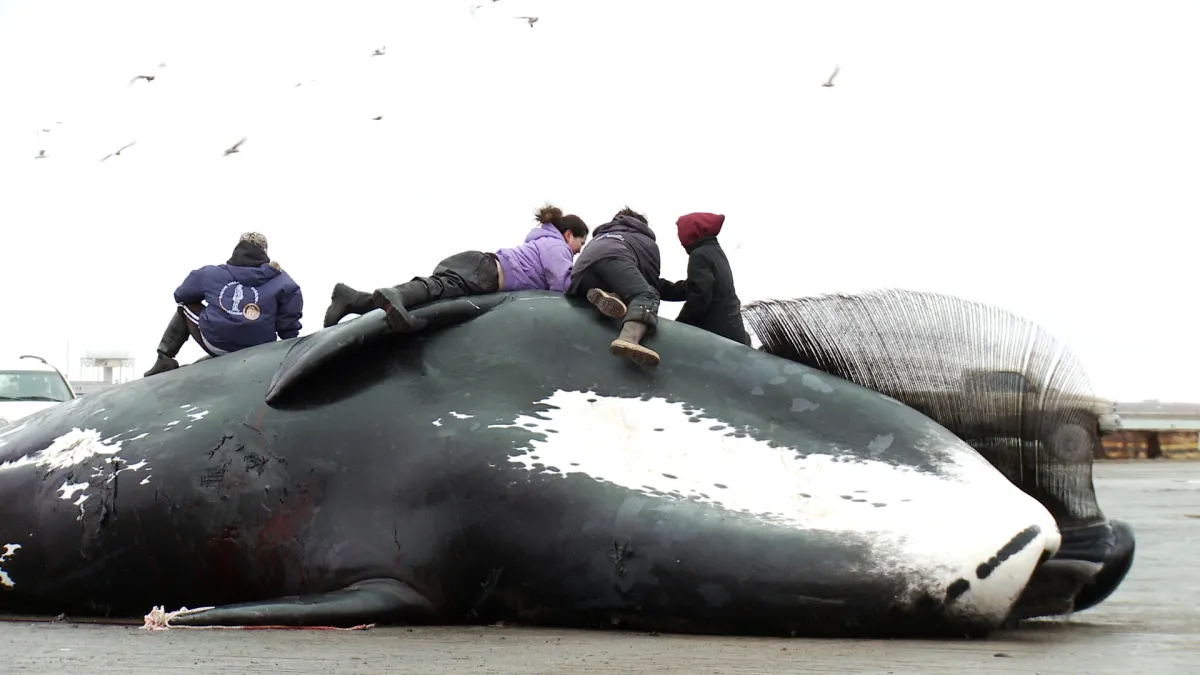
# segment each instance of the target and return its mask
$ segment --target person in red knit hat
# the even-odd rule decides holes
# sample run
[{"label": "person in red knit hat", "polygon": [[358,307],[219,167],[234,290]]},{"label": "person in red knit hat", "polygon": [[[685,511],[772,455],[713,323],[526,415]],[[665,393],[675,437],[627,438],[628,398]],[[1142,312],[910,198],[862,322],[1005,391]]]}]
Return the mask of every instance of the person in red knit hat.
[{"label": "person in red knit hat", "polygon": [[659,281],[659,291],[663,301],[685,302],[675,321],[693,325],[735,341],[750,345],[750,340],[741,316],[741,304],[736,292],[731,266],[717,238],[725,220],[724,214],[697,212],[681,216],[676,223],[680,242],[689,255],[687,279],[677,282]]}]

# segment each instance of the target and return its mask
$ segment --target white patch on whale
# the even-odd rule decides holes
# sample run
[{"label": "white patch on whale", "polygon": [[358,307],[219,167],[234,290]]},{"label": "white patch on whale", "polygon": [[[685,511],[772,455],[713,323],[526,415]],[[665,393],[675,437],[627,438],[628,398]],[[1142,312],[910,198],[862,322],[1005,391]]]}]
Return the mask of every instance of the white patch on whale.
[{"label": "white patch on whale", "polygon": [[80,464],[94,457],[104,455],[113,455],[120,451],[123,442],[111,439],[101,439],[99,431],[92,429],[82,430],[75,427],[56,439],[47,448],[4,463],[0,463],[0,472],[28,465],[35,465],[51,469],[61,469]]},{"label": "white patch on whale", "polygon": [[58,489],[62,494],[60,499],[68,500],[72,499],[76,493],[85,490],[89,487],[89,483],[71,483],[68,481],[64,481],[63,485]]},{"label": "white patch on whale", "polygon": [[820,405],[804,398],[794,398],[790,410],[792,412],[803,412],[812,411],[818,409]]},{"label": "white patch on whale", "polygon": [[[903,572],[910,586],[910,601],[925,592],[940,600],[952,583],[961,578],[970,582],[970,589],[952,605],[955,610],[1001,620],[1014,603],[1043,551],[1057,552],[1062,540],[1054,518],[1041,504],[1018,489],[971,447],[959,441],[939,476],[871,459],[810,453],[803,457],[794,449],[747,437],[729,436],[730,428],[711,432],[711,424],[691,422],[683,404],[660,399],[614,398],[588,392],[558,391],[540,403],[550,408],[538,411],[539,418],[521,415],[511,423],[489,426],[524,430],[545,437],[533,439],[508,461],[530,471],[555,476],[581,475],[648,495],[711,504],[783,527],[846,533],[867,537],[874,550],[876,569],[861,571],[867,577]],[[976,578],[976,567],[992,558],[1016,534],[1036,523],[1042,533],[983,580]],[[956,441],[934,431],[924,442],[933,450]],[[886,433],[861,450],[872,451],[885,445]]]},{"label": "white patch on whale", "polygon": [[867,449],[873,457],[880,455],[890,447],[894,441],[894,434],[887,434],[879,435],[868,444]]},{"label": "white patch on whale", "polygon": [[833,387],[824,381],[818,376],[812,373],[805,373],[801,378],[801,383],[805,386],[816,391],[823,393],[830,393],[834,391]]},{"label": "white patch on whale", "polygon": [[[112,471],[105,469],[106,464],[117,467],[128,462],[117,455],[125,440],[116,440],[118,435],[102,439],[98,430],[74,428],[56,439],[46,448],[0,465],[0,472],[30,465],[59,470],[84,464],[95,458],[103,458],[101,462],[91,465],[91,479],[105,479],[105,483],[111,484],[124,471],[136,472],[148,467],[148,462],[144,459]],[[63,500],[69,500],[79,493],[73,505],[79,507],[80,513],[76,520],[81,520],[84,514],[83,504],[90,498],[89,490],[93,485],[87,482],[71,483],[68,479],[58,490]],[[137,440],[149,435],[145,433],[127,440]],[[146,485],[146,479],[139,484]]]},{"label": "white patch on whale", "polygon": [[[132,471],[136,472],[147,466],[148,462],[144,459],[132,464],[128,465],[111,473],[106,480],[106,483],[111,483],[122,473],[126,471]],[[124,461],[119,458],[113,458],[117,464]]]},{"label": "white patch on whale", "polygon": [[[16,551],[23,547],[21,544],[13,543],[4,544],[4,551],[0,555],[0,565],[13,557]],[[0,584],[10,588],[15,587],[15,583],[4,569],[0,566]]]}]

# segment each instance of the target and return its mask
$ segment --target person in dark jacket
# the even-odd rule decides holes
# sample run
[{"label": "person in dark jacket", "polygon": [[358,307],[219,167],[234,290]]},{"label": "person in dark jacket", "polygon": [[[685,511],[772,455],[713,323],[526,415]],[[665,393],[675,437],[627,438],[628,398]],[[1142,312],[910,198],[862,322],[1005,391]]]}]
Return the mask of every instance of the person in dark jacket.
[{"label": "person in dark jacket", "polygon": [[689,324],[750,346],[750,340],[741,316],[741,304],[736,292],[730,264],[717,238],[725,219],[723,214],[697,212],[681,216],[676,223],[680,242],[689,255],[687,279],[677,282],[659,281],[658,286],[662,300],[685,302],[675,321]]},{"label": "person in dark jacket", "polygon": [[208,355],[215,357],[256,345],[297,336],[302,327],[303,297],[300,286],[267,255],[267,240],[260,232],[243,233],[226,264],[205,266],[191,271],[174,293],[177,309],[161,339],[155,365],[143,375],[147,377],[180,367],[175,357],[190,335]]},{"label": "person in dark jacket", "polygon": [[347,315],[366,313],[377,308],[384,308],[388,323],[394,330],[406,332],[422,328],[407,312],[409,308],[443,299],[500,292],[537,289],[564,292],[571,282],[574,257],[582,248],[590,230],[579,216],[563,213],[560,209],[548,204],[534,213],[537,226],[527,234],[522,244],[489,252],[471,250],[455,254],[441,261],[429,277],[417,277],[393,287],[377,289],[372,293],[357,290],[343,283],[336,284],[324,320],[324,328],[334,325]]},{"label": "person in dark jacket", "polygon": [[629,359],[641,366],[651,368],[659,365],[660,355],[639,343],[656,330],[660,295],[657,287],[660,273],[660,253],[654,232],[649,227],[645,216],[626,207],[614,216],[613,220],[595,229],[592,242],[584,248],[576,260],[572,282],[567,291],[567,296],[584,297],[606,316],[622,320],[621,334],[609,345],[613,354]]}]

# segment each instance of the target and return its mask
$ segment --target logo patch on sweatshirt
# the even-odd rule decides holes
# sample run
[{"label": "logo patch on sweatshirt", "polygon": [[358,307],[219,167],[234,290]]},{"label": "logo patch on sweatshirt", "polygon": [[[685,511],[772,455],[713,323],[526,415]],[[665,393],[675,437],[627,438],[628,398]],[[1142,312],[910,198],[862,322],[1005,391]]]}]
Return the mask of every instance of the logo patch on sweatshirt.
[{"label": "logo patch on sweatshirt", "polygon": [[242,307],[238,306],[246,299],[247,286],[235,281],[227,283],[222,289],[218,297],[220,307],[228,314],[235,316],[242,316],[251,321],[256,320],[261,314],[261,309],[259,305],[259,291],[252,286],[248,289],[253,296],[253,300]]}]

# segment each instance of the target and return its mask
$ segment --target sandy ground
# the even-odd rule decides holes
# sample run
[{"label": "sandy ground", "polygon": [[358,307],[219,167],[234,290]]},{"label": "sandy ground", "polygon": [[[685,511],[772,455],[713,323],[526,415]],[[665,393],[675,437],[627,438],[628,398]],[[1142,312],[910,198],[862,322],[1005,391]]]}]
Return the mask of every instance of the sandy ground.
[{"label": "sandy ground", "polygon": [[0,672],[72,673],[292,673],[474,672],[483,673],[851,673],[998,673],[1083,674],[1145,672],[1159,674],[1200,672],[1200,592],[1200,517],[1200,490],[1200,462],[1106,462],[1096,466],[1096,484],[1105,514],[1131,522],[1139,545],[1133,569],[1121,588],[1101,606],[1068,619],[1036,622],[982,641],[876,641],[724,638],[503,628],[392,628],[350,632],[304,631],[175,630],[151,632],[134,627],[72,623],[0,622]]}]

